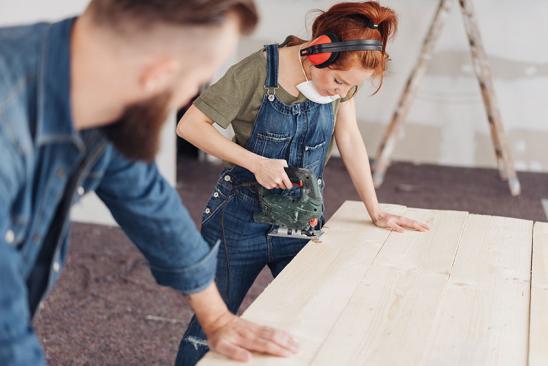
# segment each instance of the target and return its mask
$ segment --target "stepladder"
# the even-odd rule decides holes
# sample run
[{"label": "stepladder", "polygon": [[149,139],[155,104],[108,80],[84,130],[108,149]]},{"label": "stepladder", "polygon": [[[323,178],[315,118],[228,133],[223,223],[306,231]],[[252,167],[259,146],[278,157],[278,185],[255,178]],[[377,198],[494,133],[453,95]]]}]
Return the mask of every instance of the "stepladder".
[{"label": "stepladder", "polygon": [[[461,11],[475,74],[478,81],[487,118],[490,134],[501,179],[508,182],[510,193],[514,196],[520,195],[521,187],[515,169],[508,142],[504,131],[501,114],[498,107],[491,69],[481,36],[471,0],[457,0]],[[373,167],[373,179],[376,187],[380,187],[383,182],[401,129],[408,114],[421,79],[424,77],[436,43],[445,24],[453,0],[440,0],[423,43],[417,60],[406,82],[394,112],[378,147]]]}]

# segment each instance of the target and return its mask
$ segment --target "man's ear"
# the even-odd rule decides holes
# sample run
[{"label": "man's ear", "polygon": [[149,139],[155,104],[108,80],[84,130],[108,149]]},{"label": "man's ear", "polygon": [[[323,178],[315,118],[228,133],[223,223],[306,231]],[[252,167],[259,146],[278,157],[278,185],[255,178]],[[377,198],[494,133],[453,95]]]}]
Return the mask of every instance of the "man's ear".
[{"label": "man's ear", "polygon": [[164,57],[144,67],[140,80],[140,85],[143,91],[148,95],[152,95],[156,94],[160,91],[166,90],[166,89],[175,79],[180,67],[180,63],[172,57]]}]

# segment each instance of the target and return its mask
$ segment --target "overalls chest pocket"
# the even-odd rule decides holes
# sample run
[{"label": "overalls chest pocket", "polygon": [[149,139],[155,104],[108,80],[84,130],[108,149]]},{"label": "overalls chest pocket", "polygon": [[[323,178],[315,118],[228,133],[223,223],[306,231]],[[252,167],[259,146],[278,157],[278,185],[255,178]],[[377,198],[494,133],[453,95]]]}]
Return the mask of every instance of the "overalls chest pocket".
[{"label": "overalls chest pocket", "polygon": [[253,146],[253,151],[257,154],[267,158],[274,159],[285,159],[291,139],[290,133],[279,132],[260,131],[262,132],[257,132]]}]

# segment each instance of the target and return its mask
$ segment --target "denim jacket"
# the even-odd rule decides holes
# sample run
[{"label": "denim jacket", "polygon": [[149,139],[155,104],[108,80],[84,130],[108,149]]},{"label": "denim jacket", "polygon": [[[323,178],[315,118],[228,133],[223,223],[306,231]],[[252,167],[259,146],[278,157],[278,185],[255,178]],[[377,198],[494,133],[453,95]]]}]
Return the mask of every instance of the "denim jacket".
[{"label": "denim jacket", "polygon": [[31,276],[45,248],[53,248],[42,279],[45,285],[37,292],[40,300],[56,280],[62,268],[67,250],[68,208],[86,192],[94,191],[108,207],[118,223],[147,259],[154,277],[159,284],[172,287],[186,293],[196,292],[208,287],[215,275],[217,246],[210,248],[200,235],[176,192],[160,175],[155,164],[129,161],[107,142],[99,130],[93,129],[77,132],[72,125],[70,100],[70,36],[74,19],[68,19],[54,24],[44,23],[27,26],[0,28],[0,365],[40,365],[45,363],[43,353],[32,328],[33,309],[29,305],[29,292],[36,284],[36,277]]}]

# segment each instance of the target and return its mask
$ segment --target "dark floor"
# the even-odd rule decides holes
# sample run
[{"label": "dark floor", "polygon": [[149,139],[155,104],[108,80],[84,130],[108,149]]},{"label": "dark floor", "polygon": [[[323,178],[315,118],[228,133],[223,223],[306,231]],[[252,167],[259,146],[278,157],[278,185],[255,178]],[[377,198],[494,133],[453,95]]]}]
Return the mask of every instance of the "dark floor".
[{"label": "dark floor", "polygon": [[[46,350],[49,365],[172,365],[179,341],[191,314],[182,297],[172,290],[155,285],[144,260],[119,229],[91,225],[75,224],[72,231],[72,243],[67,266],[59,283],[52,292],[38,316],[35,325]],[[482,169],[468,169],[398,163],[389,168],[385,184],[377,191],[381,202],[402,204],[413,207],[464,210],[474,213],[508,216],[543,221],[547,220],[540,200],[548,197],[548,174],[520,173],[523,194],[516,198],[510,197],[506,184],[500,181],[496,170]],[[179,171],[182,182],[177,188],[196,222],[220,171],[220,166],[192,161],[182,161]],[[325,177],[327,216],[331,216],[344,200],[356,200],[357,196],[341,161],[334,158],[328,165]],[[267,271],[263,271],[245,300],[244,308],[257,296],[272,278]]]}]

